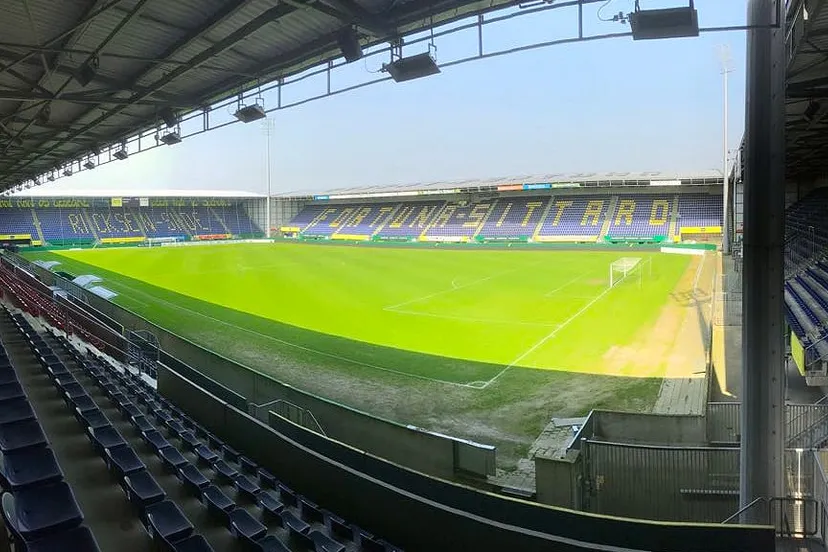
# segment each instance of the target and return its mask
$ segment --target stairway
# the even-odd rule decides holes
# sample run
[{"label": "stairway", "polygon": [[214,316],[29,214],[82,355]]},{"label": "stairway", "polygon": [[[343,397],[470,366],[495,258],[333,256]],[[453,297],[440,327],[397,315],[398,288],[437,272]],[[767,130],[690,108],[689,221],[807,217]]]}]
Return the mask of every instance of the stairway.
[{"label": "stairway", "polygon": [[555,196],[549,196],[546,207],[544,209],[542,215],[539,220],[532,235],[532,240],[535,241],[539,234],[545,221],[554,202]]},{"label": "stairway", "polygon": [[599,242],[604,240],[608,233],[611,226],[612,220],[618,201],[618,196],[610,196],[610,204],[607,212],[606,217],[602,225],[600,233],[598,239]]},{"label": "stairway", "polygon": [[42,228],[41,224],[34,208],[31,209],[33,223],[36,230],[38,238],[41,243],[46,243],[43,235]]}]

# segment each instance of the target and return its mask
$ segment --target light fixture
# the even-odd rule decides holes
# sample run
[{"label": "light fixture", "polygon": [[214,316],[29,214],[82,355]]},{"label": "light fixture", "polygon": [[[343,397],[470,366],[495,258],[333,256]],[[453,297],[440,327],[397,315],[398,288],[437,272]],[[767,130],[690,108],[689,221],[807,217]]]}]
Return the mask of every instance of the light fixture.
[{"label": "light fixture", "polygon": [[659,39],[667,38],[694,37],[699,36],[698,13],[694,6],[694,0],[689,0],[689,5],[685,7],[666,8],[660,9],[640,10],[639,0],[635,0],[635,10],[629,14],[629,20],[634,40]]},{"label": "light fixture", "polygon": [[240,121],[244,123],[248,123],[265,118],[266,114],[263,107],[257,103],[245,106],[241,106],[235,113],[234,116]]},{"label": "light fixture", "polygon": [[119,160],[126,160],[128,157],[128,152],[125,145],[121,145],[121,148],[113,153],[113,157]]},{"label": "light fixture", "polygon": [[168,146],[180,143],[181,139],[180,135],[176,132],[170,132],[160,137],[160,141]]},{"label": "light fixture", "polygon": [[89,170],[91,170],[95,168],[95,164],[90,157],[83,165],[83,167]]},{"label": "light fixture", "polygon": [[70,164],[69,166],[68,166],[64,169],[63,174],[64,176],[68,177],[72,176],[73,172],[73,171]]},{"label": "light fixture", "polygon": [[52,171],[47,177],[47,180],[51,182],[55,181],[55,175]]},{"label": "light fixture", "polygon": [[403,82],[436,74],[441,72],[434,59],[429,52],[420,54],[398,59],[388,64],[383,65],[382,70],[390,75],[395,82]]}]

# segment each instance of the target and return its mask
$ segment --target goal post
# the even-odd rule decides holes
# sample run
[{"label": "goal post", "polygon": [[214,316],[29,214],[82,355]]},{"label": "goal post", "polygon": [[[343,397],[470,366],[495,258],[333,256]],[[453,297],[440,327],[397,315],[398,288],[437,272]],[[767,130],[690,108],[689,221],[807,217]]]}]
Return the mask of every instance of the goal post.
[{"label": "goal post", "polygon": [[611,288],[626,280],[633,279],[638,281],[639,287],[641,284],[646,271],[649,276],[652,271],[652,265],[651,258],[629,257],[623,257],[611,263],[609,269],[610,275],[609,279]]}]

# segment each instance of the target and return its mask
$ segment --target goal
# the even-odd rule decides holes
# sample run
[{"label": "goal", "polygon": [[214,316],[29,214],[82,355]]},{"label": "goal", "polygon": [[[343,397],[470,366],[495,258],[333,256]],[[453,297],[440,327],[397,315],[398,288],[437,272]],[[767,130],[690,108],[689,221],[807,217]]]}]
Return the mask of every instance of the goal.
[{"label": "goal", "polygon": [[624,257],[615,261],[610,264],[610,288],[614,287],[624,281],[637,281],[640,288],[645,274],[651,275],[652,271],[652,265],[650,257],[643,259],[639,257]]}]

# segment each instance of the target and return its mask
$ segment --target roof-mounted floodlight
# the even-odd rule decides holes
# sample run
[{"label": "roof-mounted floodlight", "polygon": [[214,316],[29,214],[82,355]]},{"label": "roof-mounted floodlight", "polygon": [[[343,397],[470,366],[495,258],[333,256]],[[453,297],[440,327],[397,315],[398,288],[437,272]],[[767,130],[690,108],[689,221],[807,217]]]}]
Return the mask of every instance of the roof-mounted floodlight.
[{"label": "roof-mounted floodlight", "polygon": [[64,176],[68,177],[72,176],[73,172],[71,165],[69,165],[64,169],[63,174]]},{"label": "roof-mounted floodlight", "polygon": [[180,135],[176,132],[170,132],[160,137],[160,141],[166,145],[172,145],[180,143],[181,139]]},{"label": "roof-mounted floodlight", "polygon": [[398,59],[388,64],[383,65],[382,70],[390,75],[395,82],[403,82],[440,73],[440,69],[435,60],[428,51],[424,53]]},{"label": "roof-mounted floodlight", "polygon": [[686,37],[695,37],[699,35],[698,13],[694,6],[694,0],[689,0],[688,7],[680,7],[659,9],[641,10],[639,4],[639,0],[635,1],[635,10],[629,14],[629,20],[634,40],[656,39]]},{"label": "roof-mounted floodlight", "polygon": [[95,163],[91,160],[93,159],[88,159],[83,165],[83,167],[89,170],[91,170],[95,168]]},{"label": "roof-mounted floodlight", "polygon": [[51,182],[55,181],[55,177],[54,171],[47,176],[47,180]]},{"label": "roof-mounted floodlight", "polygon": [[128,157],[128,153],[127,148],[125,143],[122,143],[119,149],[112,154],[115,159],[122,160],[126,160]]},{"label": "roof-mounted floodlight", "polygon": [[238,120],[244,123],[248,123],[265,118],[266,114],[263,107],[257,103],[245,106],[240,106],[234,115]]}]

